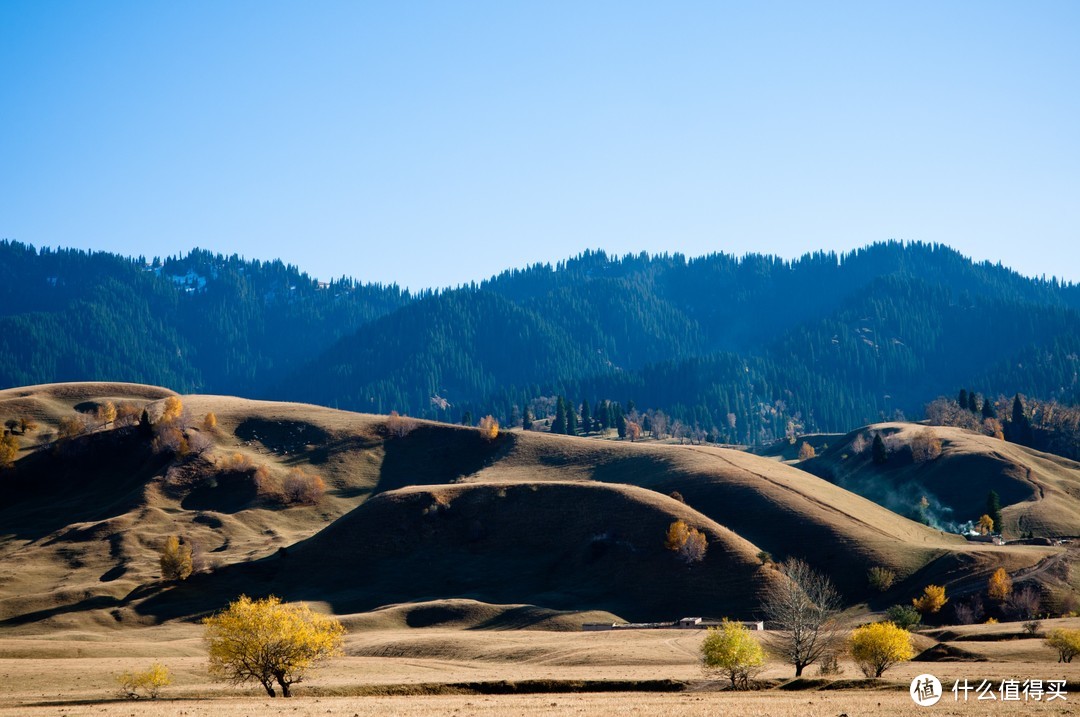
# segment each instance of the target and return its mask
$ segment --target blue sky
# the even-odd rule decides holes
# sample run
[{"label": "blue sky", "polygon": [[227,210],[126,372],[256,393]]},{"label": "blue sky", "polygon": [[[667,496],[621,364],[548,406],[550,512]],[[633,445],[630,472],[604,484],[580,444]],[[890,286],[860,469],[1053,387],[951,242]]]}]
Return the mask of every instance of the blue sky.
[{"label": "blue sky", "polygon": [[1078,2],[534,2],[68,2],[6,0],[0,4],[0,236],[41,246],[71,246],[153,256],[200,248],[292,263],[323,279],[342,275],[415,287],[454,285],[536,261],[554,261],[593,247],[615,252],[763,252],[792,257],[817,249],[848,249],[891,238],[946,243],[976,258],[998,260],[1024,273],[1080,280],[1080,7]]}]

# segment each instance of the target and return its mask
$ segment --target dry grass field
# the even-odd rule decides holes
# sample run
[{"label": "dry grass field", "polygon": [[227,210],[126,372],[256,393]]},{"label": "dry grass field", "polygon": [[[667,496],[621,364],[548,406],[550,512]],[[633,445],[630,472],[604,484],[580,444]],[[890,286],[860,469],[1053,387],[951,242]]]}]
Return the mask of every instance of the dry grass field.
[{"label": "dry grass field", "polygon": [[[345,656],[314,673],[291,700],[270,700],[253,690],[208,681],[199,627],[188,624],[171,624],[158,627],[122,630],[111,636],[91,633],[58,633],[38,637],[0,638],[0,715],[270,715],[274,714],[403,715],[459,714],[498,715],[714,714],[735,712],[756,715],[916,714],[918,710],[907,695],[908,682],[926,671],[937,676],[948,689],[955,680],[1066,679],[1072,693],[1065,702],[1016,704],[954,703],[949,693],[934,712],[960,715],[1044,713],[1065,714],[1080,697],[1080,666],[1060,664],[1039,638],[1015,639],[1006,626],[977,626],[952,629],[947,637],[987,662],[911,662],[892,669],[882,680],[865,680],[851,662],[843,662],[844,674],[824,681],[812,673],[800,683],[791,683],[791,668],[774,661],[760,677],[775,686],[750,693],[733,693],[703,675],[696,660],[702,631],[662,630],[599,633],[425,629],[366,629],[349,633]],[[541,684],[607,681],[629,684],[660,679],[686,683],[679,693],[636,692],[509,694],[457,694],[483,683]],[[173,672],[174,681],[157,701],[118,699],[113,676],[124,670],[141,668],[158,660]],[[1047,624],[1079,627],[1080,618]],[[935,644],[935,639],[920,634],[919,647]]]}]

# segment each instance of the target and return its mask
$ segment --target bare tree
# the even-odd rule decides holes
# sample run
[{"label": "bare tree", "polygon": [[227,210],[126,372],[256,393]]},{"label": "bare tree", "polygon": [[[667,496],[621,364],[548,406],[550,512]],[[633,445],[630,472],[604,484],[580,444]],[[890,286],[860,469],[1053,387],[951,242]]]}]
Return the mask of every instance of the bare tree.
[{"label": "bare tree", "polygon": [[826,654],[836,650],[842,635],[837,620],[841,605],[840,597],[830,580],[803,561],[791,557],[781,564],[781,572],[788,578],[771,592],[764,605],[765,614],[777,635],[775,649],[796,667],[795,677],[801,676],[804,669]]}]

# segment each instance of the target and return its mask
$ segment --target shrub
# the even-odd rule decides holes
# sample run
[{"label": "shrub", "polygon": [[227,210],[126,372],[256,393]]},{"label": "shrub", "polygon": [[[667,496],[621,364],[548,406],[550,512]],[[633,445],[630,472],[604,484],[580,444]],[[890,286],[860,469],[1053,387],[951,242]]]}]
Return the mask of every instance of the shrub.
[{"label": "shrub", "polygon": [[236,452],[231,455],[221,460],[218,465],[218,469],[222,472],[233,472],[244,473],[253,471],[257,468],[255,463],[248,455]]},{"label": "shrub", "polygon": [[719,672],[729,677],[733,689],[748,689],[750,680],[759,673],[765,663],[764,651],[745,626],[740,623],[729,621],[725,618],[719,628],[710,628],[703,641],[701,647],[703,669],[707,672]]},{"label": "shrub", "polygon": [[217,426],[217,418],[215,412],[208,412],[204,418],[203,422],[203,426],[204,430],[209,431],[213,431]]},{"label": "shrub", "polygon": [[1020,590],[1014,591],[1005,602],[1005,611],[1013,617],[1019,620],[1033,620],[1038,613],[1041,602],[1040,594],[1034,587],[1026,586]]},{"label": "shrub", "polygon": [[773,561],[772,554],[766,551],[762,550],[757,553],[756,556],[759,560],[763,566]]},{"label": "shrub", "polygon": [[891,588],[895,582],[896,576],[895,572],[885,567],[878,566],[871,568],[868,572],[868,581],[871,587],[880,592],[884,592]]},{"label": "shrub", "polygon": [[863,626],[854,630],[851,637],[851,651],[853,657],[865,676],[878,678],[888,669],[898,663],[910,660],[914,655],[911,635],[905,630],[890,622],[881,622]]},{"label": "shrub", "polygon": [[982,619],[985,613],[982,600],[977,594],[969,601],[954,604],[954,612],[957,624],[976,624]]},{"label": "shrub", "polygon": [[816,457],[816,452],[813,446],[804,441],[799,448],[798,456],[798,460],[803,461]]},{"label": "shrub", "polygon": [[386,422],[386,429],[389,436],[399,438],[403,438],[415,429],[417,423],[414,419],[402,416],[396,411],[391,411]]},{"label": "shrub", "polygon": [[116,676],[116,680],[120,685],[123,696],[133,699],[140,698],[140,690],[144,692],[149,699],[157,698],[162,688],[171,684],[171,677],[168,669],[159,663],[153,663],[147,670],[139,672],[133,671],[124,672]]},{"label": "shrub", "polygon": [[159,421],[166,424],[178,421],[181,417],[184,409],[183,404],[180,398],[176,396],[169,396],[164,401],[162,408],[162,412]]},{"label": "shrub", "polygon": [[170,453],[175,456],[180,457],[187,455],[190,449],[188,442],[182,431],[172,424],[157,425],[151,449],[157,454]]},{"label": "shrub", "polygon": [[912,604],[918,611],[924,615],[930,613],[937,613],[948,601],[944,586],[929,585],[924,588],[923,594],[918,598],[913,599]]},{"label": "shrub", "polygon": [[887,620],[908,632],[918,626],[921,620],[921,615],[913,606],[901,605],[894,605],[886,611]]},{"label": "shrub", "polygon": [[942,447],[941,441],[932,429],[928,428],[924,428],[915,434],[911,441],[910,446],[914,462],[919,463],[923,463],[937,458],[941,455]]},{"label": "shrub", "polygon": [[286,503],[297,504],[317,505],[324,496],[326,488],[325,483],[321,477],[309,474],[298,468],[294,468],[288,473],[283,482],[283,491]]},{"label": "shrub", "polygon": [[835,652],[830,652],[822,655],[818,662],[818,673],[822,676],[837,676],[842,674],[844,670],[840,665],[838,656]]},{"label": "shrub", "polygon": [[122,402],[116,405],[116,417],[114,421],[114,426],[132,426],[138,423],[142,409],[134,403],[128,402]]}]

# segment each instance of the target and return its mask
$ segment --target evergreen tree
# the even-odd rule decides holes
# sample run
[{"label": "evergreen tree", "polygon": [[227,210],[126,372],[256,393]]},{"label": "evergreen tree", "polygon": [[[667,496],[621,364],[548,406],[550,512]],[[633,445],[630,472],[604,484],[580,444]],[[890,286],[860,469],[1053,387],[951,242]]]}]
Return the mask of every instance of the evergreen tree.
[{"label": "evergreen tree", "polygon": [[968,404],[968,393],[966,389],[960,389],[957,402],[961,408],[967,408]]},{"label": "evergreen tree", "polygon": [[557,400],[555,411],[555,415],[551,424],[550,432],[557,434],[566,434],[567,418],[566,403],[563,397],[559,396]]},{"label": "evergreen tree", "polygon": [[626,436],[627,429],[625,417],[621,409],[621,404],[616,410],[615,417],[615,426],[617,430],[617,434],[619,438],[625,438]]},{"label": "evergreen tree", "polygon": [[531,430],[533,426],[533,419],[530,410],[527,405],[524,409],[522,419],[522,426],[523,430]]},{"label": "evergreen tree", "polygon": [[968,399],[968,403],[967,408],[973,413],[978,413],[979,409],[977,398],[975,392],[969,392]]},{"label": "evergreen tree", "polygon": [[997,415],[993,400],[985,396],[982,405],[982,415],[984,419],[996,419]]},{"label": "evergreen tree", "polygon": [[473,426],[473,417],[471,411],[465,411],[461,420],[461,425],[466,426]]},{"label": "evergreen tree", "polygon": [[588,400],[583,400],[581,406],[581,426],[583,433],[587,434],[593,432],[594,428],[593,423],[590,406]]},{"label": "evergreen tree", "polygon": [[1011,419],[1008,426],[1009,430],[1008,440],[1023,445],[1030,445],[1032,440],[1032,431],[1030,421],[1026,414],[1025,408],[1021,397],[1018,392],[1014,397],[1011,413]]},{"label": "evergreen tree", "polygon": [[600,400],[595,405],[593,412],[594,422],[594,426],[597,431],[602,431],[609,427],[607,420],[607,408],[604,401]]},{"label": "evergreen tree", "polygon": [[872,445],[872,452],[873,462],[878,465],[882,465],[886,463],[888,459],[888,455],[887,450],[881,438],[880,434],[875,434],[875,435]]},{"label": "evergreen tree", "polygon": [[1000,498],[995,490],[990,490],[987,497],[986,510],[986,514],[990,517],[993,522],[995,529],[998,533],[1002,533],[1002,522]]},{"label": "evergreen tree", "polygon": [[578,421],[576,413],[572,404],[568,403],[566,405],[566,435],[578,435]]}]

